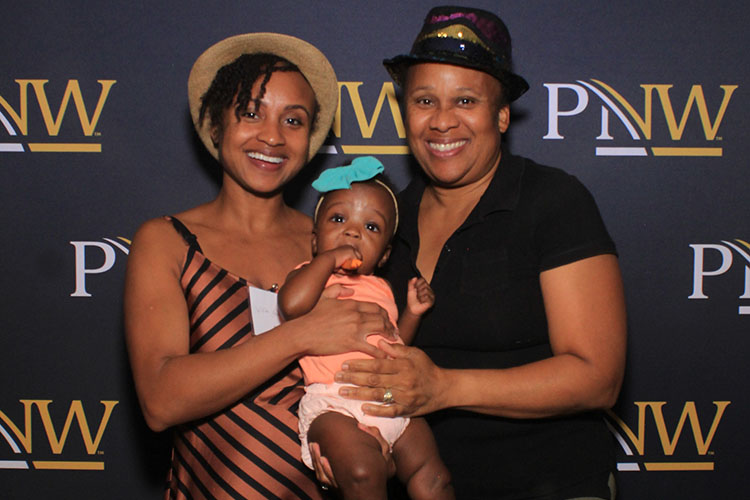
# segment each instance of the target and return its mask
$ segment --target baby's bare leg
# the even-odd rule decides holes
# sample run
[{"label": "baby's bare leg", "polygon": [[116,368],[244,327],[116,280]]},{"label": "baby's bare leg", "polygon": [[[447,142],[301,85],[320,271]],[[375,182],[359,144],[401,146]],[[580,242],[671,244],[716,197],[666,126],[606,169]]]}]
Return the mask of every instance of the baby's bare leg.
[{"label": "baby's bare leg", "polygon": [[396,464],[398,477],[406,486],[411,500],[426,499],[434,500],[445,499],[454,499],[455,497],[449,472],[440,458],[437,446],[431,431],[425,420],[421,418],[412,418],[406,429],[393,446],[394,458]]},{"label": "baby's bare leg", "polygon": [[356,419],[336,412],[328,412],[317,417],[312,423],[308,432],[308,441],[318,443],[321,449],[321,455],[329,460],[335,479],[339,486],[341,497],[347,500],[370,499],[386,500],[387,496],[386,486],[387,478],[386,464],[379,444],[375,438],[358,428]]}]

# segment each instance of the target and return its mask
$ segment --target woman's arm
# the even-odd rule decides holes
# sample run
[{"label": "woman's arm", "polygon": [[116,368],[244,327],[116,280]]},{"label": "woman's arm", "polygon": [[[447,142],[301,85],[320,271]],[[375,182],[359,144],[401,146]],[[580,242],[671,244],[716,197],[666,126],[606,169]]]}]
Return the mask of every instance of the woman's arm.
[{"label": "woman's arm", "polygon": [[[126,277],[124,309],[126,338],[136,388],[144,415],[149,426],[157,431],[213,413],[233,403],[302,355],[339,353],[354,350],[364,351],[376,356],[384,354],[366,342],[367,334],[389,332],[391,327],[386,312],[373,304],[335,300],[339,289],[328,292],[309,314],[284,324],[262,335],[253,337],[235,347],[214,352],[190,354],[189,349],[189,323],[187,305],[179,283],[184,245],[167,221],[155,220],[147,223],[136,234],[130,252]],[[328,333],[323,343],[316,334],[322,328]]]},{"label": "woman's arm", "polygon": [[553,353],[551,358],[508,369],[470,370],[450,370],[436,367],[423,352],[414,348],[381,344],[381,348],[394,359],[360,360],[347,362],[336,381],[366,386],[343,389],[347,398],[381,401],[385,388],[390,388],[397,403],[388,406],[364,405],[366,413],[383,416],[421,415],[445,408],[460,408],[487,414],[516,418],[538,418],[612,406],[618,395],[624,372],[626,341],[626,322],[623,289],[617,260],[613,255],[600,255],[543,272],[540,278],[549,328],[550,342]]}]

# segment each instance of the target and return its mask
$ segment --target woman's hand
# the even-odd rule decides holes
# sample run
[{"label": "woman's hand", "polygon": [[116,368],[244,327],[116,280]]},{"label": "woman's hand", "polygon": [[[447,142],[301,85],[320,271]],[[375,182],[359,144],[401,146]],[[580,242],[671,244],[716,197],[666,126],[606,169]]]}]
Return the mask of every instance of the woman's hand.
[{"label": "woman's hand", "polygon": [[347,361],[335,381],[360,386],[341,388],[339,394],[350,399],[382,402],[389,389],[393,404],[382,406],[365,404],[362,409],[369,414],[383,416],[406,415],[421,415],[445,408],[457,408],[480,413],[512,418],[543,418],[611,407],[616,401],[623,375],[625,361],[626,325],[622,286],[616,258],[611,255],[600,255],[542,272],[540,279],[547,316],[552,356],[522,365],[499,369],[443,369],[436,367],[422,351],[410,347],[379,345],[391,359]]},{"label": "woman's hand", "polygon": [[381,341],[378,346],[390,359],[352,360],[342,364],[342,371],[337,373],[335,378],[336,382],[355,385],[355,387],[344,387],[339,390],[340,395],[348,399],[382,402],[386,401],[388,390],[392,396],[389,404],[364,404],[362,408],[364,412],[370,415],[387,417],[402,416],[420,416],[436,411],[445,407],[443,395],[449,390],[450,383],[447,371],[436,366],[424,352],[417,348],[400,345],[394,345]]},{"label": "woman's hand", "polygon": [[310,312],[292,321],[301,327],[305,345],[302,351],[303,355],[324,355],[355,351],[363,352],[377,358],[383,358],[387,354],[365,341],[369,335],[378,334],[395,340],[396,334],[386,311],[377,304],[352,300],[340,300],[336,297],[345,297],[351,295],[352,291],[341,285],[333,285],[326,288],[317,304]]},{"label": "woman's hand", "polygon": [[333,474],[329,461],[321,455],[319,443],[309,442],[309,449],[313,465],[317,480],[321,483],[321,486],[325,491],[331,487],[338,489],[338,485]]}]

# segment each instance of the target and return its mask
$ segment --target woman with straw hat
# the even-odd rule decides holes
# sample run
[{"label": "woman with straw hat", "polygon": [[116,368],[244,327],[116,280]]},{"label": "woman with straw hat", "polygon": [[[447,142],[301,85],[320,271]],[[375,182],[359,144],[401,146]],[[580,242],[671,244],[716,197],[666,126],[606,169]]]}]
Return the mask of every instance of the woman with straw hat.
[{"label": "woman with straw hat", "polygon": [[451,472],[457,499],[530,499],[613,498],[614,448],[600,410],[614,405],[623,379],[626,331],[624,300],[615,248],[590,194],[572,175],[511,154],[501,142],[510,120],[509,104],[529,88],[525,80],[511,71],[511,39],[503,22],[489,11],[460,7],[438,7],[431,10],[409,53],[383,62],[396,82],[402,86],[408,144],[423,172],[400,196],[402,226],[394,242],[387,275],[399,304],[403,305],[404,280],[417,273],[428,280],[436,295],[436,305],[423,318],[412,347],[379,344],[392,359],[350,361],[335,380],[356,385],[339,391],[351,399],[381,401],[387,393],[390,406],[363,404],[366,414],[385,416],[427,415],[445,463]]},{"label": "woman with straw hat", "polygon": [[324,355],[356,350],[383,356],[365,340],[368,334],[377,333],[394,336],[386,312],[373,304],[335,300],[341,289],[331,288],[310,313],[262,333],[252,318],[249,287],[274,291],[297,262],[311,259],[312,220],[283,202],[283,188],[319,150],[331,126],[339,95],[334,71],[325,56],[312,45],[288,35],[257,33],[229,37],[206,50],[193,65],[188,84],[190,109],[196,130],[208,150],[222,165],[222,186],[215,200],[173,216],[147,221],[137,232],[130,251],[125,290],[125,324],[128,348],[137,392],[147,424],[156,431],[174,427],[175,437],[167,498],[320,498],[322,491],[300,458],[296,406],[304,390],[296,359],[304,355]]}]

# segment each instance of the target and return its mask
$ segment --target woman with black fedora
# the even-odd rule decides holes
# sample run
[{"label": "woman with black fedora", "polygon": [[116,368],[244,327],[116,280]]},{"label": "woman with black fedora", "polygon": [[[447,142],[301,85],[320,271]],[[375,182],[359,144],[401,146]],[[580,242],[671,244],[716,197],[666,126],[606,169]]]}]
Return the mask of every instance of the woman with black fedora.
[{"label": "woman with black fedora", "polygon": [[511,39],[503,22],[494,14],[474,8],[440,7],[431,10],[409,53],[383,62],[402,90],[408,143],[425,176],[416,178],[400,196],[402,220],[387,272],[400,306],[404,301],[405,280],[416,273],[428,279],[437,296],[434,309],[425,315],[412,347],[380,345],[392,359],[352,361],[337,375],[339,381],[353,384],[342,392],[348,398],[380,402],[387,392],[393,402],[390,406],[362,405],[368,414],[387,416],[427,416],[451,474],[458,499],[560,499],[613,497],[614,445],[600,411],[615,404],[623,378],[626,337],[626,318],[620,273],[615,249],[589,191],[571,175],[511,154],[502,143],[502,136],[509,126],[509,104],[529,89],[525,80],[511,71]]}]

